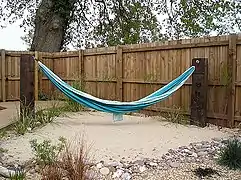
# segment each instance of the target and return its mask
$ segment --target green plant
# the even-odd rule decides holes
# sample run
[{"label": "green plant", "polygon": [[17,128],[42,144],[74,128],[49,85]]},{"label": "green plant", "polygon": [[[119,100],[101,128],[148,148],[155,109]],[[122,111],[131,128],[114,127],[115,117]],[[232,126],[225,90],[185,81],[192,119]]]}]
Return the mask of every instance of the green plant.
[{"label": "green plant", "polygon": [[89,157],[88,150],[85,150],[84,141],[78,141],[78,143],[76,144],[67,143],[67,140],[64,144],[64,149],[61,153],[59,157],[59,160],[54,162],[55,163],[46,166],[42,168],[41,174],[43,180],[51,180],[55,179],[59,180],[64,179],[87,180],[95,179],[97,178],[94,178],[95,174],[89,174],[88,171],[89,171],[91,167],[89,163]]},{"label": "green plant", "polygon": [[26,177],[26,172],[22,169],[17,168],[15,169],[14,170],[14,174],[12,175],[11,173],[9,179],[12,180],[24,180]]},{"label": "green plant", "polygon": [[23,135],[27,132],[31,130],[32,130],[32,129],[34,126],[34,117],[30,116],[23,116],[23,118],[20,118],[20,116],[17,120],[16,118],[16,124],[15,122],[14,128],[17,133],[18,134]]},{"label": "green plant", "polygon": [[181,108],[176,106],[174,106],[171,108],[171,112],[169,112],[161,113],[162,116],[168,121],[174,123],[185,125],[189,124],[190,120],[183,114]]},{"label": "green plant", "polygon": [[47,165],[55,163],[59,154],[63,149],[64,147],[65,141],[66,140],[62,137],[59,138],[59,143],[56,145],[52,145],[50,140],[45,140],[41,143],[38,143],[36,139],[30,141],[31,147],[34,153],[35,157],[36,160],[39,165]]},{"label": "green plant", "polygon": [[1,139],[7,136],[7,131],[5,130],[0,130],[0,139]]},{"label": "green plant", "polygon": [[241,143],[238,139],[234,138],[236,139],[229,140],[227,145],[222,149],[220,155],[219,153],[218,163],[221,165],[229,167],[231,169],[240,169],[241,171]]},{"label": "green plant", "polygon": [[29,113],[28,107],[24,107],[22,104],[22,110],[15,120],[14,129],[15,130],[17,134],[23,135],[26,133],[31,131],[36,128],[40,126],[46,125],[48,123],[52,123],[56,117],[61,116],[59,115],[63,114],[63,110],[61,106],[60,108],[60,105],[54,101],[52,102],[51,103],[51,107],[49,108],[36,110],[36,112],[34,113]]},{"label": "green plant", "polygon": [[4,153],[8,152],[8,150],[1,147],[0,148],[0,153]]}]

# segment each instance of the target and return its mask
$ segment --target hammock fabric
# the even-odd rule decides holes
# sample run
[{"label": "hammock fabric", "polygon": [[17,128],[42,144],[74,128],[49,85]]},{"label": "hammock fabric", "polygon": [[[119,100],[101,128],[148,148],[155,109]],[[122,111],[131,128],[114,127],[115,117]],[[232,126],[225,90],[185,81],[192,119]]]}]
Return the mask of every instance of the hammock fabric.
[{"label": "hammock fabric", "polygon": [[140,110],[163,100],[167,98],[180,88],[190,76],[191,76],[195,69],[195,66],[192,66],[188,69],[182,74],[168,84],[149,95],[141,99],[135,101],[129,102],[124,102],[108,100],[98,98],[74,88],[62,80],[48,68],[42,63],[38,61],[39,66],[42,71],[47,77],[55,86],[57,88],[69,98],[76,102],[93,109],[104,112],[113,113],[114,117],[113,118],[114,121],[119,121],[123,120],[123,114]]}]

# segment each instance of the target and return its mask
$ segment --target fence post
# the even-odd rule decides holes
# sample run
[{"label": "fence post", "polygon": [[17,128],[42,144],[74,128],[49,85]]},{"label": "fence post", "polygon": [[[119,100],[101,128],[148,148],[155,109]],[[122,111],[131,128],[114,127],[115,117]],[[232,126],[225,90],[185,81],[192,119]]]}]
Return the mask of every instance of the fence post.
[{"label": "fence post", "polygon": [[1,52],[1,68],[2,66],[1,71],[1,80],[2,88],[1,86],[2,94],[2,101],[5,102],[6,100],[6,74],[5,70],[6,66],[6,53],[4,49],[2,49]]},{"label": "fence post", "polygon": [[207,98],[208,78],[208,62],[206,58],[196,58],[192,59],[192,65],[196,68],[192,76],[192,84],[191,103],[191,118],[190,116],[191,121],[190,123],[201,127],[205,127],[207,122]]},{"label": "fence post", "polygon": [[[37,102],[38,98],[38,93],[39,95],[38,89],[39,91],[38,84],[38,77],[39,79],[38,74],[38,70],[39,70],[38,66],[38,62],[36,60],[35,63],[35,69],[34,73],[35,71],[34,75],[35,79],[34,84],[35,99]],[[35,51],[35,59],[39,60],[38,51]]]},{"label": "fence post", "polygon": [[122,48],[121,46],[117,46],[116,63],[116,69],[117,83],[116,90],[117,98],[119,101],[123,101],[123,55]]},{"label": "fence post", "polygon": [[228,74],[227,95],[228,99],[227,112],[228,122],[227,126],[232,128],[234,126],[235,110],[235,88],[236,74],[237,68],[236,70],[237,62],[237,40],[237,35],[235,34],[231,34],[229,37],[229,43],[228,56],[228,60],[227,64],[228,64],[227,70]]},{"label": "fence post", "polygon": [[32,56],[28,54],[23,54],[21,55],[20,64],[20,118],[22,119],[24,116],[29,115],[34,115],[34,91],[34,82],[35,78],[34,77],[35,71],[34,60]]},{"label": "fence post", "polygon": [[79,68],[78,78],[80,79],[81,89],[82,90],[84,90],[85,84],[84,86],[85,81],[85,77],[84,64],[84,50],[79,50],[79,58],[78,67],[79,65],[78,70]]}]

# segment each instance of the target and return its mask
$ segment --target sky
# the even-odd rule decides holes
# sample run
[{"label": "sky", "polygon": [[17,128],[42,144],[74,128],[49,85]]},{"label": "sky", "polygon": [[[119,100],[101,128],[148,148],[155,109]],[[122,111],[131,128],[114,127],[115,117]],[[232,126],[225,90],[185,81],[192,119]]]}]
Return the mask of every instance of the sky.
[{"label": "sky", "polygon": [[11,50],[18,51],[22,51],[27,50],[27,45],[25,45],[24,41],[21,40],[21,36],[25,35],[24,34],[24,30],[19,27],[19,22],[16,22],[15,24],[9,25],[5,28],[0,28],[0,49]]}]

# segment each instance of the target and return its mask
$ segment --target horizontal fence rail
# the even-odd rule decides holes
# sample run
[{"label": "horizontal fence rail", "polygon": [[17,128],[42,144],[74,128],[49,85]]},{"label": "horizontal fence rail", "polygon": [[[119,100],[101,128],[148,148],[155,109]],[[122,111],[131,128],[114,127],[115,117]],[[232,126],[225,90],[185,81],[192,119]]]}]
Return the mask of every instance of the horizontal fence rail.
[{"label": "horizontal fence rail", "polygon": [[[238,125],[241,121],[241,36],[237,35],[230,35],[228,36],[221,36],[179,40],[146,44],[141,44],[127,45],[104,48],[97,48],[75,51],[51,53],[42,52],[12,51],[1,50],[0,59],[0,101],[12,101],[19,100],[20,94],[20,58],[21,54],[29,54],[34,56],[42,62],[64,80],[72,85],[78,83],[83,91],[98,97],[105,99],[124,101],[133,101],[145,96],[165,85],[178,76],[191,66],[191,62],[193,58],[207,58],[208,62],[207,115],[209,122],[215,124],[223,126]],[[192,84],[192,78],[190,78],[181,88],[170,97],[164,101],[156,104],[145,109],[144,112],[152,114],[161,113],[171,113],[176,112],[186,115],[190,115],[191,92]],[[35,69],[35,98],[40,100],[44,97],[58,96],[59,98],[63,98],[63,96],[40,71],[36,62]]]}]

